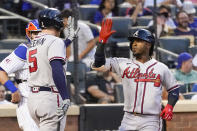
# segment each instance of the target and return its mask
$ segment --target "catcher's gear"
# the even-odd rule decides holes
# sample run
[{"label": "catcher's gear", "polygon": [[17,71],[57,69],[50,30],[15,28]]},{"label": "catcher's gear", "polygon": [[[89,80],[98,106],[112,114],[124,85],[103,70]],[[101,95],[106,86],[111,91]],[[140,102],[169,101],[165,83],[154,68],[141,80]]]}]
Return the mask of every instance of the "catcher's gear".
[{"label": "catcher's gear", "polygon": [[71,104],[70,103],[70,99],[66,99],[63,101],[61,106],[57,108],[57,112],[56,112],[58,116],[59,120],[61,120],[65,115],[68,109]]},{"label": "catcher's gear", "polygon": [[67,26],[68,30],[68,35],[67,39],[70,39],[68,40],[73,41],[74,38],[76,38],[79,30],[79,26],[75,31],[74,28],[74,17],[69,16],[68,21],[68,28]]},{"label": "catcher's gear", "polygon": [[173,115],[173,111],[172,113],[173,109],[172,105],[167,104],[163,110],[162,111],[160,115],[162,118],[169,121],[172,120]]},{"label": "catcher's gear", "polygon": [[26,37],[29,42],[30,42],[31,38],[31,31],[35,31],[33,32],[38,31],[39,31],[40,33],[41,29],[39,26],[38,20],[36,19],[35,19],[31,21],[27,24],[26,29]]},{"label": "catcher's gear", "polygon": [[38,19],[39,23],[41,29],[45,29],[49,27],[53,27],[57,30],[59,31],[59,30],[63,29],[63,19],[61,15],[61,13],[58,9],[52,8],[48,8],[43,10],[39,13],[39,15]]},{"label": "catcher's gear", "polygon": [[155,39],[152,33],[149,31],[145,29],[140,29],[136,31],[133,35],[128,37],[128,38],[130,42],[130,48],[132,51],[132,45],[134,41],[134,40],[139,39],[147,42],[151,44],[152,45],[150,50],[149,55],[152,56],[154,47]]},{"label": "catcher's gear", "polygon": [[112,25],[112,20],[111,19],[107,19],[104,21],[103,19],[101,29],[99,36],[99,42],[105,44],[110,36],[117,31],[112,30],[114,31],[111,31]]}]

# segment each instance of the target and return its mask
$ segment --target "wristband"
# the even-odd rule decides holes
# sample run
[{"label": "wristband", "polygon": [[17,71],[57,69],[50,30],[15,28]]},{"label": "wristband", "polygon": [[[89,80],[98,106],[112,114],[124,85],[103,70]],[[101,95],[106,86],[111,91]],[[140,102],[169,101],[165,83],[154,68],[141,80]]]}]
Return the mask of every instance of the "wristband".
[{"label": "wristband", "polygon": [[11,80],[9,80],[3,85],[13,93],[19,89],[17,88],[16,88],[14,84],[13,84]]},{"label": "wristband", "polygon": [[71,44],[71,40],[69,39],[65,39],[67,40],[63,40],[65,44],[66,48],[67,47]]}]

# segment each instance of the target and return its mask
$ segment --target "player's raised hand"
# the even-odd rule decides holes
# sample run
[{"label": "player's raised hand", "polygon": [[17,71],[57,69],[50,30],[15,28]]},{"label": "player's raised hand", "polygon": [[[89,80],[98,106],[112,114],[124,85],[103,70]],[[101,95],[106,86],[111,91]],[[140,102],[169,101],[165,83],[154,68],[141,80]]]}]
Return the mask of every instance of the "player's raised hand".
[{"label": "player's raised hand", "polygon": [[68,27],[67,25],[68,31],[68,38],[66,39],[70,39],[68,40],[73,41],[73,39],[77,37],[79,29],[79,27],[77,27],[76,31],[74,28],[74,17],[69,16],[68,21]]},{"label": "player's raised hand", "polygon": [[172,105],[167,104],[161,113],[160,116],[164,119],[169,121],[172,120],[173,114],[172,110],[173,112],[173,108]]},{"label": "player's raised hand", "polygon": [[68,109],[70,105],[70,100],[68,99],[66,99],[63,101],[61,106],[57,108],[57,112],[56,112],[59,119],[60,120],[65,116]]},{"label": "player's raised hand", "polygon": [[12,93],[11,97],[12,95],[11,101],[12,103],[16,103],[20,102],[21,96],[19,92],[19,90],[15,91],[17,92]]},{"label": "player's raised hand", "polygon": [[106,43],[108,39],[112,34],[116,32],[115,30],[111,31],[112,27],[112,19],[105,19],[107,20],[103,20],[102,23],[101,30],[99,36],[99,42],[103,43],[104,45]]}]

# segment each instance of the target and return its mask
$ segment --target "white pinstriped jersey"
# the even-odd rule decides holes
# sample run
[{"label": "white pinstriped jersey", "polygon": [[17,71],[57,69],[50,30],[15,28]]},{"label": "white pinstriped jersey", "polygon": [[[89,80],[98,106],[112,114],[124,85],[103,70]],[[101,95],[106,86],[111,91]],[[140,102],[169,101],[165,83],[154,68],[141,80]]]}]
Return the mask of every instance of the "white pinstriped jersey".
[{"label": "white pinstriped jersey", "polygon": [[30,48],[28,48],[28,50],[27,55],[30,73],[30,77],[28,83],[30,87],[39,86],[43,86],[47,87],[51,86],[55,86],[52,75],[52,70],[50,65],[50,61],[56,59],[60,59],[64,61],[65,63],[66,57],[66,48],[64,43],[62,39],[59,38],[52,35],[45,34],[41,33],[39,33],[37,37],[33,40]]},{"label": "white pinstriped jersey", "polygon": [[124,110],[128,112],[135,112],[145,114],[159,114],[161,111],[162,89],[162,85],[166,88],[168,92],[177,88],[178,88],[178,86],[175,79],[173,75],[170,71],[167,66],[153,59],[150,60],[145,63],[141,63],[141,62],[135,60],[135,58],[130,59],[124,58],[110,58],[106,60],[105,69],[112,69],[112,71],[117,73],[121,77],[123,86],[124,96]]},{"label": "white pinstriped jersey", "polygon": [[[15,51],[13,51],[10,55],[5,58],[0,64],[0,67],[8,74],[15,73],[15,78],[18,79],[27,80],[28,78],[29,73],[28,68],[28,67],[27,63],[25,59],[21,58],[17,55]],[[19,84],[18,87],[20,91],[22,96],[28,97],[29,91],[30,93],[30,88],[28,86],[26,82]],[[18,47],[23,47],[24,49],[28,49],[27,48],[26,44],[21,43]],[[26,54],[26,52],[22,52],[25,54]]]}]

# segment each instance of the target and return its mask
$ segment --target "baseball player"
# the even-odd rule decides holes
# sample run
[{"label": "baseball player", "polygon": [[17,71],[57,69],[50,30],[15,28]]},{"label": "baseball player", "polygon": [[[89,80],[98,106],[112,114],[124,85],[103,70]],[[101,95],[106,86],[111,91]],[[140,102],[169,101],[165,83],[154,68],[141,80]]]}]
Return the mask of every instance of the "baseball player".
[{"label": "baseball player", "polygon": [[[39,131],[39,130],[37,126],[31,117],[27,106],[27,100],[30,90],[28,86],[27,81],[29,73],[27,64],[26,60],[26,56],[27,46],[30,44],[22,43],[14,50],[14,51],[1,62],[0,67],[0,80],[1,84],[2,84],[12,92],[12,101],[13,103],[20,102],[18,103],[18,107],[16,110],[17,118],[19,126],[23,131]],[[29,43],[41,30],[39,27],[38,22],[37,20],[33,20],[28,23],[28,24],[26,28],[26,37],[28,40]],[[16,81],[18,85],[17,89],[14,84],[9,80],[8,75],[8,74],[12,74],[10,73],[15,73]]]},{"label": "baseball player", "polygon": [[[162,126],[160,116],[164,119],[171,120],[173,115],[173,108],[176,103],[178,99],[179,93],[179,87],[177,84],[175,79],[170,71],[167,66],[154,59],[151,57],[153,53],[154,45],[155,40],[153,35],[147,30],[143,29],[138,30],[131,36],[129,36],[130,44],[130,48],[133,53],[134,57],[130,59],[126,58],[113,58],[105,59],[105,55],[104,50],[107,39],[116,31],[111,31],[112,23],[112,19],[108,19],[104,22],[103,20],[101,31],[99,37],[99,43],[95,55],[95,60],[92,66],[93,69],[101,71],[111,70],[121,76],[123,86],[124,96],[124,109],[125,113],[123,119],[119,128],[120,131],[155,131],[161,130]],[[168,103],[161,113],[161,103],[162,85],[164,85],[168,92]]]},{"label": "baseball player", "polygon": [[[39,14],[39,19],[38,17],[39,24],[42,30],[31,43],[31,45],[27,52],[27,56],[30,74],[28,82],[31,88],[31,92],[28,99],[28,106],[31,115],[34,120],[39,127],[40,131],[63,131],[65,127],[66,121],[65,123],[66,118],[65,114],[68,109],[70,105],[70,98],[68,90],[66,86],[66,82],[65,78],[63,65],[67,65],[66,56],[65,44],[72,41],[74,34],[72,30],[69,36],[64,43],[63,39],[58,38],[60,34],[60,32],[63,28],[63,20],[60,14],[59,10],[52,8],[42,10]],[[69,21],[72,22],[71,18]]]}]

